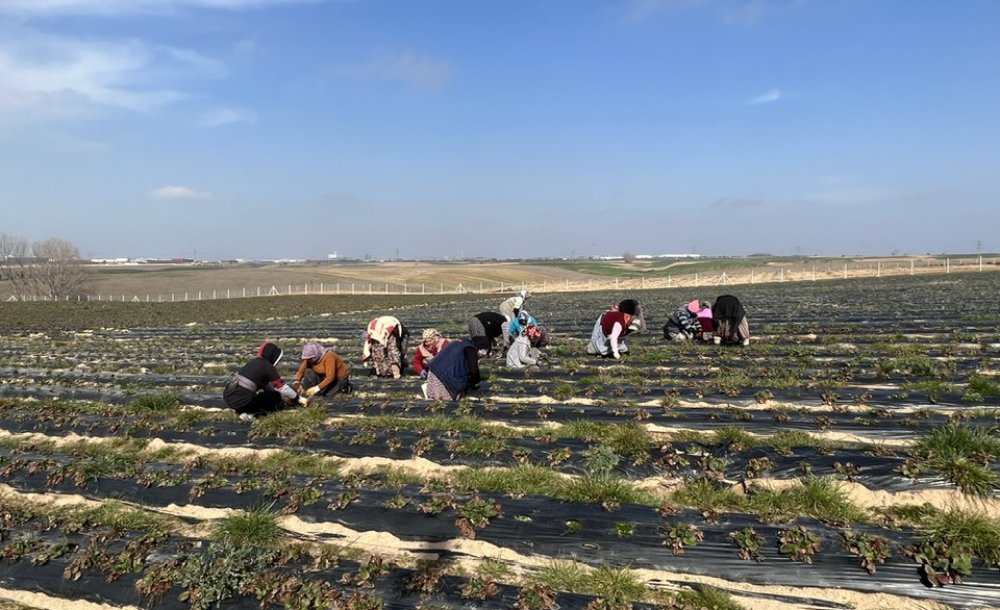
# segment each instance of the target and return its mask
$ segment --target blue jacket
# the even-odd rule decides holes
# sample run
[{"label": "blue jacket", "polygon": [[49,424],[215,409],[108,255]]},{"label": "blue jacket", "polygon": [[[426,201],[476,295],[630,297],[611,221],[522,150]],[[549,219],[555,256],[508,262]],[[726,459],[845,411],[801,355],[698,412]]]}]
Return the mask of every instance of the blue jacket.
[{"label": "blue jacket", "polygon": [[[524,328],[517,316],[510,321],[508,328],[508,333],[512,339],[520,335]],[[533,325],[538,326],[537,320],[532,315],[528,315],[527,325]]]},{"label": "blue jacket", "polygon": [[477,348],[471,341],[467,340],[453,341],[444,347],[427,367],[445,386],[453,396],[466,391],[471,387],[475,387],[481,380],[478,362]]}]

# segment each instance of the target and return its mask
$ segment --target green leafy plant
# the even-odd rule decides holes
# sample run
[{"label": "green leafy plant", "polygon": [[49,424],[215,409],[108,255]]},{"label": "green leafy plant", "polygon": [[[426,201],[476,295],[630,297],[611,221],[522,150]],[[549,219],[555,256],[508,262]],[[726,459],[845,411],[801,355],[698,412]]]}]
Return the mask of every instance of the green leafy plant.
[{"label": "green leafy plant", "polygon": [[270,567],[275,557],[273,551],[231,540],[226,540],[219,544],[212,545],[208,553],[189,556],[177,573],[177,583],[184,589],[179,597],[181,601],[189,602],[193,610],[206,610],[215,607],[252,584],[262,573]]},{"label": "green leafy plant", "polygon": [[845,544],[849,551],[860,558],[861,566],[871,574],[875,573],[878,565],[882,565],[892,554],[892,549],[888,540],[884,537],[864,532],[848,531],[841,533]]},{"label": "green leafy plant", "polygon": [[673,555],[684,555],[684,549],[696,546],[701,541],[704,539],[704,533],[696,526],[692,524],[676,524],[666,530],[665,539],[663,543],[671,548]]},{"label": "green leafy plant", "polygon": [[748,527],[730,533],[728,537],[734,542],[739,549],[738,556],[744,560],[753,560],[759,562],[766,560],[761,552],[764,542],[764,537],[758,533],[751,527]]},{"label": "green leafy plant", "polygon": [[780,553],[788,556],[790,560],[811,564],[813,555],[819,551],[821,547],[820,538],[815,534],[803,526],[796,527],[780,531],[778,540]]}]

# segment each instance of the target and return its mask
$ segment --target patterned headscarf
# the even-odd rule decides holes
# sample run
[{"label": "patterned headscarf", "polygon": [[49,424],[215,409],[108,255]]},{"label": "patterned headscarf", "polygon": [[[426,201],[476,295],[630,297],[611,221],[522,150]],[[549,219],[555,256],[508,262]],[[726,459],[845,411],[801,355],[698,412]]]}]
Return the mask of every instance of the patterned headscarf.
[{"label": "patterned headscarf", "polygon": [[425,342],[429,341],[441,336],[441,333],[437,329],[431,328],[426,328],[422,333],[422,341]]},{"label": "patterned headscarf", "polygon": [[524,333],[528,338],[529,340],[533,341],[540,337],[542,331],[535,325],[529,325],[525,328]]},{"label": "patterned headscarf", "polygon": [[327,349],[321,344],[317,342],[308,342],[303,346],[301,358],[303,360],[315,360],[317,361],[323,357],[329,350]]}]

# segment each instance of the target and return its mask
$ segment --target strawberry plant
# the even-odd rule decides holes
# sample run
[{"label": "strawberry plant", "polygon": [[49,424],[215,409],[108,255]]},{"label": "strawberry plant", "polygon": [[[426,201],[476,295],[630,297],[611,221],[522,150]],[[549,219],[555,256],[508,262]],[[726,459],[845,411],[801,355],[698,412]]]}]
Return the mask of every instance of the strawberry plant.
[{"label": "strawberry plant", "polygon": [[663,544],[670,547],[674,555],[683,555],[685,547],[694,547],[704,539],[704,533],[696,526],[692,524],[676,524],[667,530]]},{"label": "strawberry plant", "polygon": [[821,547],[820,538],[803,526],[797,526],[793,528],[780,531],[778,540],[780,553],[788,556],[790,560],[811,564],[813,555],[819,551]]},{"label": "strawberry plant", "polygon": [[765,557],[760,553],[764,542],[764,537],[756,532],[752,527],[747,527],[730,533],[728,537],[734,542],[739,549],[738,556],[744,560],[753,560],[759,562],[765,561]]},{"label": "strawberry plant", "polygon": [[885,537],[875,535],[865,532],[846,531],[842,535],[844,542],[850,552],[858,556],[861,561],[861,566],[871,574],[875,573],[878,565],[882,565],[892,554],[891,545]]}]

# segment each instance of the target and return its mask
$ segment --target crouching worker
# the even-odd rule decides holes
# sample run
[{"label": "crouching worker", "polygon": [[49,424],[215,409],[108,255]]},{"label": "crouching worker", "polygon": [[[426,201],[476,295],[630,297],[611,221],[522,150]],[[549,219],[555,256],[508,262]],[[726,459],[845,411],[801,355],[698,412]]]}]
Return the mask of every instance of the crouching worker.
[{"label": "crouching worker", "polygon": [[491,353],[496,344],[504,339],[507,333],[509,322],[505,316],[496,312],[482,312],[472,317],[469,322],[469,331],[471,340],[479,350],[485,350],[487,355]]},{"label": "crouching worker", "polygon": [[349,393],[352,389],[349,379],[349,369],[343,359],[337,354],[317,342],[308,342],[303,348],[301,356],[301,362],[292,386],[308,398],[316,395],[325,396],[340,393]]},{"label": "crouching worker", "polygon": [[423,331],[421,344],[417,346],[412,362],[412,366],[415,372],[419,375],[421,379],[426,379],[428,374],[427,366],[433,359],[449,342],[449,341],[442,336],[440,332],[433,328],[428,328]]},{"label": "crouching worker", "polygon": [[421,386],[425,398],[432,400],[445,400],[458,401],[470,391],[477,388],[482,379],[478,361],[487,354],[485,349],[478,349],[470,340],[452,341],[438,353],[428,366],[427,382]]},{"label": "crouching worker", "polygon": [[538,364],[541,358],[541,351],[535,346],[541,338],[541,331],[536,325],[529,325],[524,328],[511,345],[507,352],[507,357],[506,362],[508,367],[519,369],[531,365]]},{"label": "crouching worker", "polygon": [[624,337],[630,333],[640,331],[642,327],[642,318],[637,315],[639,311],[638,304],[633,300],[626,300],[601,315],[596,321],[587,350],[589,354],[620,359],[622,353],[628,353],[628,347],[624,341]]},{"label": "crouching worker", "polygon": [[273,343],[265,342],[258,349],[257,356],[247,362],[227,384],[223,396],[225,404],[234,410],[242,420],[248,421],[282,409],[284,405],[283,401],[293,404],[299,399],[298,394],[284,382],[276,368],[283,351]]},{"label": "crouching worker", "polygon": [[531,341],[534,347],[541,348],[549,345],[549,335],[545,328],[540,325],[534,317],[529,314],[526,310],[522,309],[516,317],[509,322],[508,333],[511,341],[516,340],[528,326],[535,326],[538,332],[538,338]]},{"label": "crouching worker", "polygon": [[364,345],[362,357],[362,363],[368,363],[373,374],[382,377],[391,377],[399,379],[405,366],[405,360],[406,342],[409,336],[409,332],[399,320],[392,316],[380,316],[370,322],[364,335]]},{"label": "crouching worker", "polygon": [[716,344],[720,343],[749,345],[750,339],[750,333],[745,310],[739,299],[732,295],[724,295],[717,298],[712,306],[713,320],[715,330],[713,339]]},{"label": "crouching worker", "polygon": [[[664,338],[674,341],[682,341],[705,338],[704,331],[701,314],[704,309],[710,311],[708,303],[695,299],[680,308],[672,315],[664,326]],[[711,337],[710,333],[707,337]]]}]

